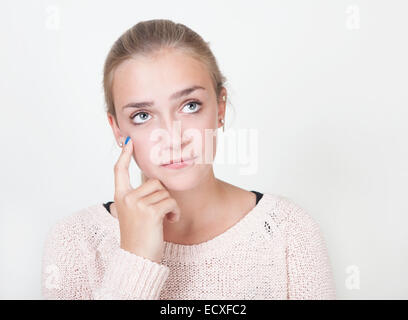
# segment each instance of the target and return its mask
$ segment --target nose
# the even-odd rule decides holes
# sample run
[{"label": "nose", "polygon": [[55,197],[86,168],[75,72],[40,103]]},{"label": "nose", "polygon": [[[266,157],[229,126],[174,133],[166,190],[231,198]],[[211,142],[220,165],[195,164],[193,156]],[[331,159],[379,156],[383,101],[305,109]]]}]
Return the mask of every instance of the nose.
[{"label": "nose", "polygon": [[164,141],[162,142],[162,146],[161,151],[164,161],[167,162],[171,160],[177,160],[186,156],[182,154],[182,153],[188,143],[187,139],[183,138],[183,133],[182,122],[171,117],[167,117],[164,121],[163,119],[161,128],[166,132]]},{"label": "nose", "polygon": [[169,147],[175,148],[178,146],[179,149],[181,144],[182,130],[182,124],[180,120],[176,120],[172,117],[168,117],[162,121],[163,125],[161,127],[166,133],[166,137],[164,145],[165,148],[171,148]]}]

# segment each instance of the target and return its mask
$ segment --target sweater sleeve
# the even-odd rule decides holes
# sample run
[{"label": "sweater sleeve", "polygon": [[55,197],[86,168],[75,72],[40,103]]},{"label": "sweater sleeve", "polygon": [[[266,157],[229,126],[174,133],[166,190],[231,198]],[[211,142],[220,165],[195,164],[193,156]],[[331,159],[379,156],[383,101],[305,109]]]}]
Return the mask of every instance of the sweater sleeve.
[{"label": "sweater sleeve", "polygon": [[287,234],[287,239],[288,291],[288,299],[295,300],[335,300],[336,296],[334,280],[329,256],[323,235],[316,221],[304,210],[296,204],[288,215]]},{"label": "sweater sleeve", "polygon": [[100,271],[94,269],[96,252],[92,252],[84,239],[80,236],[83,232],[78,231],[80,228],[64,223],[57,223],[49,232],[46,238],[43,251],[41,286],[43,298],[51,300],[130,300],[138,299],[143,300],[151,300],[158,299],[162,288],[169,274],[169,267],[129,252],[117,246],[109,257],[101,281],[96,281],[96,274]]}]

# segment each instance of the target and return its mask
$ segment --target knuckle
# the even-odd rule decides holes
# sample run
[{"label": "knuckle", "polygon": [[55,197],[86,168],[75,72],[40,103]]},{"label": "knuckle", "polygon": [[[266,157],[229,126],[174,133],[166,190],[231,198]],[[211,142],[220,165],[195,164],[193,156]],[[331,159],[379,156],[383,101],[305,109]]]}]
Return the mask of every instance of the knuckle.
[{"label": "knuckle", "polygon": [[169,197],[170,194],[169,193],[167,190],[163,190],[159,191],[160,195],[164,197]]},{"label": "knuckle", "polygon": [[133,202],[133,198],[130,193],[128,193],[124,195],[122,200],[125,205],[129,207],[132,206]]},{"label": "knuckle", "polygon": [[138,199],[140,200],[137,200],[135,204],[139,209],[143,209],[145,206],[145,204],[143,199]]}]

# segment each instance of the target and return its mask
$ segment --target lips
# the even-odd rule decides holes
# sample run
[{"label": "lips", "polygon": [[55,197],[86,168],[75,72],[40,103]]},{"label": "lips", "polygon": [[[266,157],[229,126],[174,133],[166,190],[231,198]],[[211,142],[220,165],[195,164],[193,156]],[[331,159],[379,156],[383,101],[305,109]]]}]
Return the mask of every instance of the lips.
[{"label": "lips", "polygon": [[171,164],[180,163],[190,160],[195,159],[195,157],[191,157],[193,158],[186,158],[179,160],[181,159],[176,160],[172,160],[169,162],[163,164],[160,166],[165,166]]}]

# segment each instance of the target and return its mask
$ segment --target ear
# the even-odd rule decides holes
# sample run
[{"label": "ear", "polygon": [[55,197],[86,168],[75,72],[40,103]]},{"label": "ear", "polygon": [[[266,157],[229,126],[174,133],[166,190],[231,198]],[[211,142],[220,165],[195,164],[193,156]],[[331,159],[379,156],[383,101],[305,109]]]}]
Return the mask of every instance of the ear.
[{"label": "ear", "polygon": [[[225,120],[226,105],[227,97],[227,92],[225,87],[223,87],[220,92],[220,95],[218,101],[218,112],[217,117],[218,115],[217,124],[217,128],[219,128],[223,126],[223,125],[220,120],[223,119]],[[225,96],[225,101],[223,100],[223,96]]]},{"label": "ear", "polygon": [[113,131],[113,133],[117,142],[118,146],[121,141],[124,141],[124,136],[121,131],[116,122],[115,118],[111,113],[107,112],[108,121]]}]

